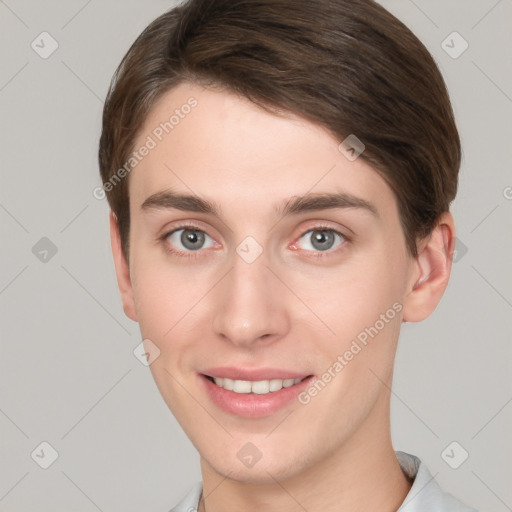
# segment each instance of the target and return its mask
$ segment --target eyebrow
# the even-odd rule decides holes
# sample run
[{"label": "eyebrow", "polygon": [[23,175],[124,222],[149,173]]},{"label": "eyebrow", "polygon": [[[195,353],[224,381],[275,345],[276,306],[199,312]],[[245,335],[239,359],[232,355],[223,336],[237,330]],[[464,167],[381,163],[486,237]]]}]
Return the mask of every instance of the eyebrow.
[{"label": "eyebrow", "polygon": [[[307,212],[329,209],[342,209],[357,208],[370,212],[374,217],[379,217],[377,209],[371,202],[350,194],[342,192],[334,193],[311,193],[301,196],[294,196],[285,201],[282,205],[277,205],[274,209],[277,216],[281,218],[292,215],[296,215]],[[210,214],[219,218],[221,209],[216,203],[195,195],[177,193],[169,190],[165,190],[149,196],[141,205],[141,210],[159,210],[174,209],[191,212]]]}]

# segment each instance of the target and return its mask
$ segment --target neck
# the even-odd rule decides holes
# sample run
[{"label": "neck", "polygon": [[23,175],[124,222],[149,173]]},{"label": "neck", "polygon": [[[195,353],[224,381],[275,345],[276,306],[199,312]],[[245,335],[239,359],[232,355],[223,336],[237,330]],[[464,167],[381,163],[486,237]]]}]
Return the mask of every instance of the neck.
[{"label": "neck", "polygon": [[205,459],[201,458],[201,467],[203,483],[203,499],[200,504],[199,512],[233,512],[241,510],[255,512],[263,509],[269,512],[302,512],[306,510],[321,510],[325,512],[366,512],[370,510],[378,510],[382,512],[395,512],[403,502],[412,485],[400,468],[392,446],[389,425],[389,405],[385,403],[374,411],[352,437],[325,458],[289,478],[280,480],[274,479],[269,475],[269,482],[257,483],[234,480],[218,473]]}]

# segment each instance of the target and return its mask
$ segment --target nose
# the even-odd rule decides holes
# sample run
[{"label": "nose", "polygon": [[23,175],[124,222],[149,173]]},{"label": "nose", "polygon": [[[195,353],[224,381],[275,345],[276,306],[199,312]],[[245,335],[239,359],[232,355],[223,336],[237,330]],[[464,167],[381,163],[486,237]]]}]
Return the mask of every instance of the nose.
[{"label": "nose", "polygon": [[216,335],[221,337],[240,347],[251,347],[264,341],[268,343],[284,336],[290,330],[290,316],[287,310],[287,302],[284,296],[284,287],[267,265],[266,259],[262,257],[251,263],[247,263],[235,253],[232,269],[215,288],[213,329]]}]

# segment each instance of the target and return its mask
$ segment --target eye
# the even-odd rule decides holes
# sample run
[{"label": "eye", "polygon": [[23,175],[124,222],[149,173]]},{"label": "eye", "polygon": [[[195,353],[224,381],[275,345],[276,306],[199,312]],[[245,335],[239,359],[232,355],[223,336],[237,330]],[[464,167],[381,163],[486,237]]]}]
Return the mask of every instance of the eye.
[{"label": "eye", "polygon": [[214,240],[203,231],[192,227],[185,227],[173,231],[165,235],[166,241],[178,249],[178,252],[183,252],[196,251],[207,248],[214,246]]},{"label": "eye", "polygon": [[302,248],[308,251],[316,251],[325,252],[337,247],[343,243],[346,239],[342,234],[332,229],[318,229],[309,230],[300,237],[298,242],[302,245]]}]

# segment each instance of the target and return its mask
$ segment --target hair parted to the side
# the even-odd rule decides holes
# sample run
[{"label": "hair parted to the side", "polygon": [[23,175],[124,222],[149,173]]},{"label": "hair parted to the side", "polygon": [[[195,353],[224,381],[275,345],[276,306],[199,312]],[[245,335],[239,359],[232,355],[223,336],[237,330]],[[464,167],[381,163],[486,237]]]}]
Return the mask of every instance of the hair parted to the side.
[{"label": "hair parted to the side", "polygon": [[[340,142],[353,133],[366,145],[361,157],[376,169],[395,193],[409,252],[417,255],[417,240],[429,234],[455,197],[461,156],[460,142],[448,93],[443,79],[430,53],[406,26],[373,0],[190,0],[165,13],[152,22],[135,41],[116,70],[104,106],[102,132],[99,147],[99,164],[102,181],[106,183],[126,162],[139,132],[151,108],[163,94],[184,81],[214,86],[242,95],[269,112],[287,111],[323,126]],[[128,260],[130,221],[128,179],[123,179],[107,193],[107,199],[118,220],[124,254]]]}]

